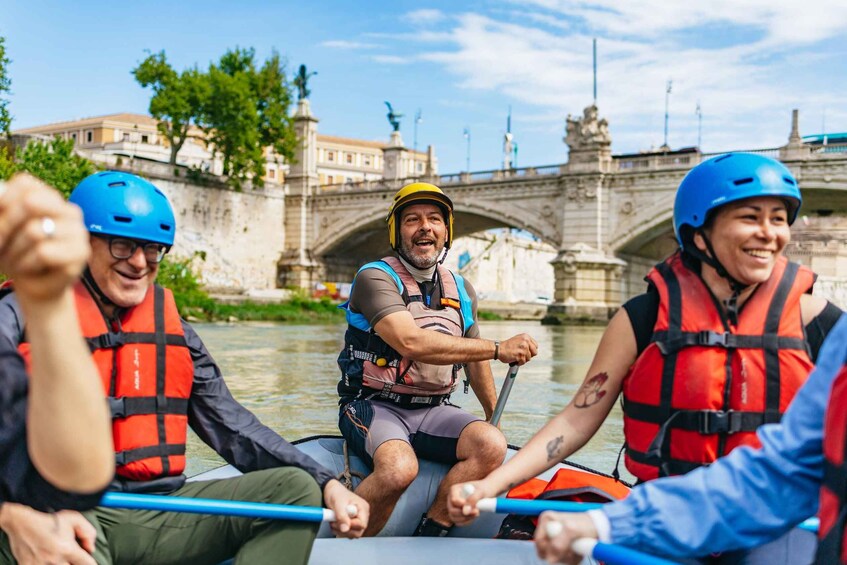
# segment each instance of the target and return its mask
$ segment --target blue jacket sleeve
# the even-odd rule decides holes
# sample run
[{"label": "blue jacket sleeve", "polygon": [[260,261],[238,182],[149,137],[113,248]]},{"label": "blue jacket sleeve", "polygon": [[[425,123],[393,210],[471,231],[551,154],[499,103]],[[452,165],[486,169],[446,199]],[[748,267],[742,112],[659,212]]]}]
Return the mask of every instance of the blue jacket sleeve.
[{"label": "blue jacket sleeve", "polygon": [[789,407],[781,423],[763,426],[758,433],[762,443],[762,449],[740,448],[711,465],[683,476],[652,481],[635,488],[627,499],[603,508],[610,521],[612,542],[654,553],[671,556],[689,556],[756,546],[775,538],[816,513],[823,472],[822,442],[824,418],[832,383],[847,358],[847,316],[842,316],[822,347],[816,367]]},{"label": "blue jacket sleeve", "polygon": [[295,466],[307,471],[315,479],[322,489],[335,476],[332,472],[319,464],[259,421],[256,417],[233,398],[216,364],[197,334],[189,324],[183,321],[183,328],[194,365],[194,380],[189,405],[188,418],[190,426],[201,439],[228,462],[242,472],[246,472],[282,466]]}]

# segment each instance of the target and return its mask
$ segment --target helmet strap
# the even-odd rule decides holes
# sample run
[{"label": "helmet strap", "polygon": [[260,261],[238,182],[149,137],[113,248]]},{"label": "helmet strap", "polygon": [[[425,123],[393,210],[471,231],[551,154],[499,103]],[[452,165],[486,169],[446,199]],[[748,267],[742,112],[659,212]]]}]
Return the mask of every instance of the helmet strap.
[{"label": "helmet strap", "polygon": [[437,263],[438,264],[443,264],[447,257],[449,251],[449,247],[445,246],[444,249],[443,254],[441,258]]},{"label": "helmet strap", "polygon": [[105,294],[96,282],[88,266],[86,266],[83,273],[83,282],[87,289],[98,298],[101,303],[106,306],[115,306],[114,302]]},{"label": "helmet strap", "polygon": [[738,325],[738,298],[743,291],[750,286],[742,283],[730,275],[726,269],[718,259],[711,242],[703,230],[698,230],[708,250],[708,254],[699,249],[692,241],[686,250],[687,252],[704,263],[714,268],[718,275],[727,280],[732,291],[732,295],[728,299],[724,301],[728,316],[732,325]]}]

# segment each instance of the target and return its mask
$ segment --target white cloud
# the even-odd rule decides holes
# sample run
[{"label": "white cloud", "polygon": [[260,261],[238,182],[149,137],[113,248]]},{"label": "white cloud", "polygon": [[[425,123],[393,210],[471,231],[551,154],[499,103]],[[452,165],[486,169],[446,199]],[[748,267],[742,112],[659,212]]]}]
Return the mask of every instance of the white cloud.
[{"label": "white cloud", "polygon": [[444,19],[445,17],[444,13],[436,9],[419,9],[406,14],[405,19],[411,23],[418,25],[424,25],[438,22]]},{"label": "white cloud", "polygon": [[404,57],[393,55],[375,55],[370,58],[375,62],[385,64],[406,64],[411,63],[412,59],[408,57]]},{"label": "white cloud", "polygon": [[367,43],[344,40],[328,40],[319,44],[323,47],[351,50],[373,49],[379,47],[379,45],[371,43]]},{"label": "white cloud", "polygon": [[[815,100],[815,95],[838,105],[837,89],[823,94],[779,71],[783,67],[800,68],[804,49],[817,56],[810,43],[834,37],[847,25],[847,3],[820,0],[827,8],[811,10],[799,4],[769,0],[718,0],[706,6],[654,0],[637,2],[558,0],[521,0],[525,9],[520,18],[510,11],[506,20],[470,12],[457,17],[454,28],[438,33],[451,36],[441,49],[419,53],[419,59],[439,64],[456,77],[461,88],[497,92],[564,117],[568,113],[577,114],[592,98],[591,35],[599,35],[599,93],[601,113],[609,118],[615,143],[627,144],[629,133],[619,135],[615,132],[635,128],[643,146],[645,130],[658,132],[657,146],[661,141],[665,82],[674,79],[670,103],[673,124],[696,130],[695,106],[699,99],[704,110],[704,140],[727,142],[729,147],[753,143],[784,143],[789,128],[785,106]],[[737,26],[755,38],[733,37],[728,46],[711,47],[702,34],[718,25]],[[775,120],[785,120],[785,127],[775,126]],[[680,144],[692,145],[697,142],[695,137]]]}]

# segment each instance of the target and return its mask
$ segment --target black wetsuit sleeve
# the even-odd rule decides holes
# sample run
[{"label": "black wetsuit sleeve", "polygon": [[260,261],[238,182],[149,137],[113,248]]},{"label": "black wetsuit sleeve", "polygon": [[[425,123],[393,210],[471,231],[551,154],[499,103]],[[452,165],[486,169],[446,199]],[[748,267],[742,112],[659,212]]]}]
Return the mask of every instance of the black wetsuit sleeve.
[{"label": "black wetsuit sleeve", "polygon": [[807,341],[810,351],[811,360],[816,363],[819,351],[826,337],[832,328],[837,322],[843,313],[842,309],[829,301],[825,307],[805,328]]},{"label": "black wetsuit sleeve", "polygon": [[651,341],[654,327],[658,316],[659,300],[658,293],[654,290],[648,290],[648,291],[629,300],[622,306],[627,313],[636,339],[637,349],[637,354],[640,355],[647,347]]},{"label": "black wetsuit sleeve", "polygon": [[239,471],[246,472],[283,466],[298,467],[308,472],[323,489],[328,481],[334,478],[334,474],[292,445],[275,432],[260,422],[258,418],[233,398],[218,367],[197,334],[187,322],[183,321],[182,325],[194,365],[194,378],[188,412],[189,425],[202,440]]},{"label": "black wetsuit sleeve", "polygon": [[26,440],[27,399],[29,382],[24,363],[17,351],[23,323],[17,302],[12,295],[8,295],[0,301],[0,500],[25,504],[41,511],[64,509],[84,510],[97,506],[103,491],[87,494],[70,493],[56,488],[42,477],[34,466],[29,455]]}]

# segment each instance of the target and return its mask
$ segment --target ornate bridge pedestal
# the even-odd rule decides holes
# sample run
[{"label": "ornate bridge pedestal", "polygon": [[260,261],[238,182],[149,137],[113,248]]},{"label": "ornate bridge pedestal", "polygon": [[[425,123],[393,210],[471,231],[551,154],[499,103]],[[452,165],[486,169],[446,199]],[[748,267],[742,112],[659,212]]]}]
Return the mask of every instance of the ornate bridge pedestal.
[{"label": "ornate bridge pedestal", "polygon": [[313,148],[316,147],[318,119],[311,114],[309,102],[305,97],[299,100],[297,110],[294,117],[296,131],[299,144],[286,181],[285,236],[284,250],[277,263],[277,282],[280,287],[311,288],[314,283],[323,279],[322,263],[316,261],[311,252],[311,229],[314,216],[313,209],[313,197],[319,190],[319,178],[317,172],[317,155]]},{"label": "ornate bridge pedestal", "polygon": [[621,303],[622,299],[622,275],[626,262],[610,256],[583,243],[579,243],[570,248],[559,253],[551,263],[554,268],[555,278],[554,303],[549,306],[543,323],[556,324],[566,321],[607,321]]}]

